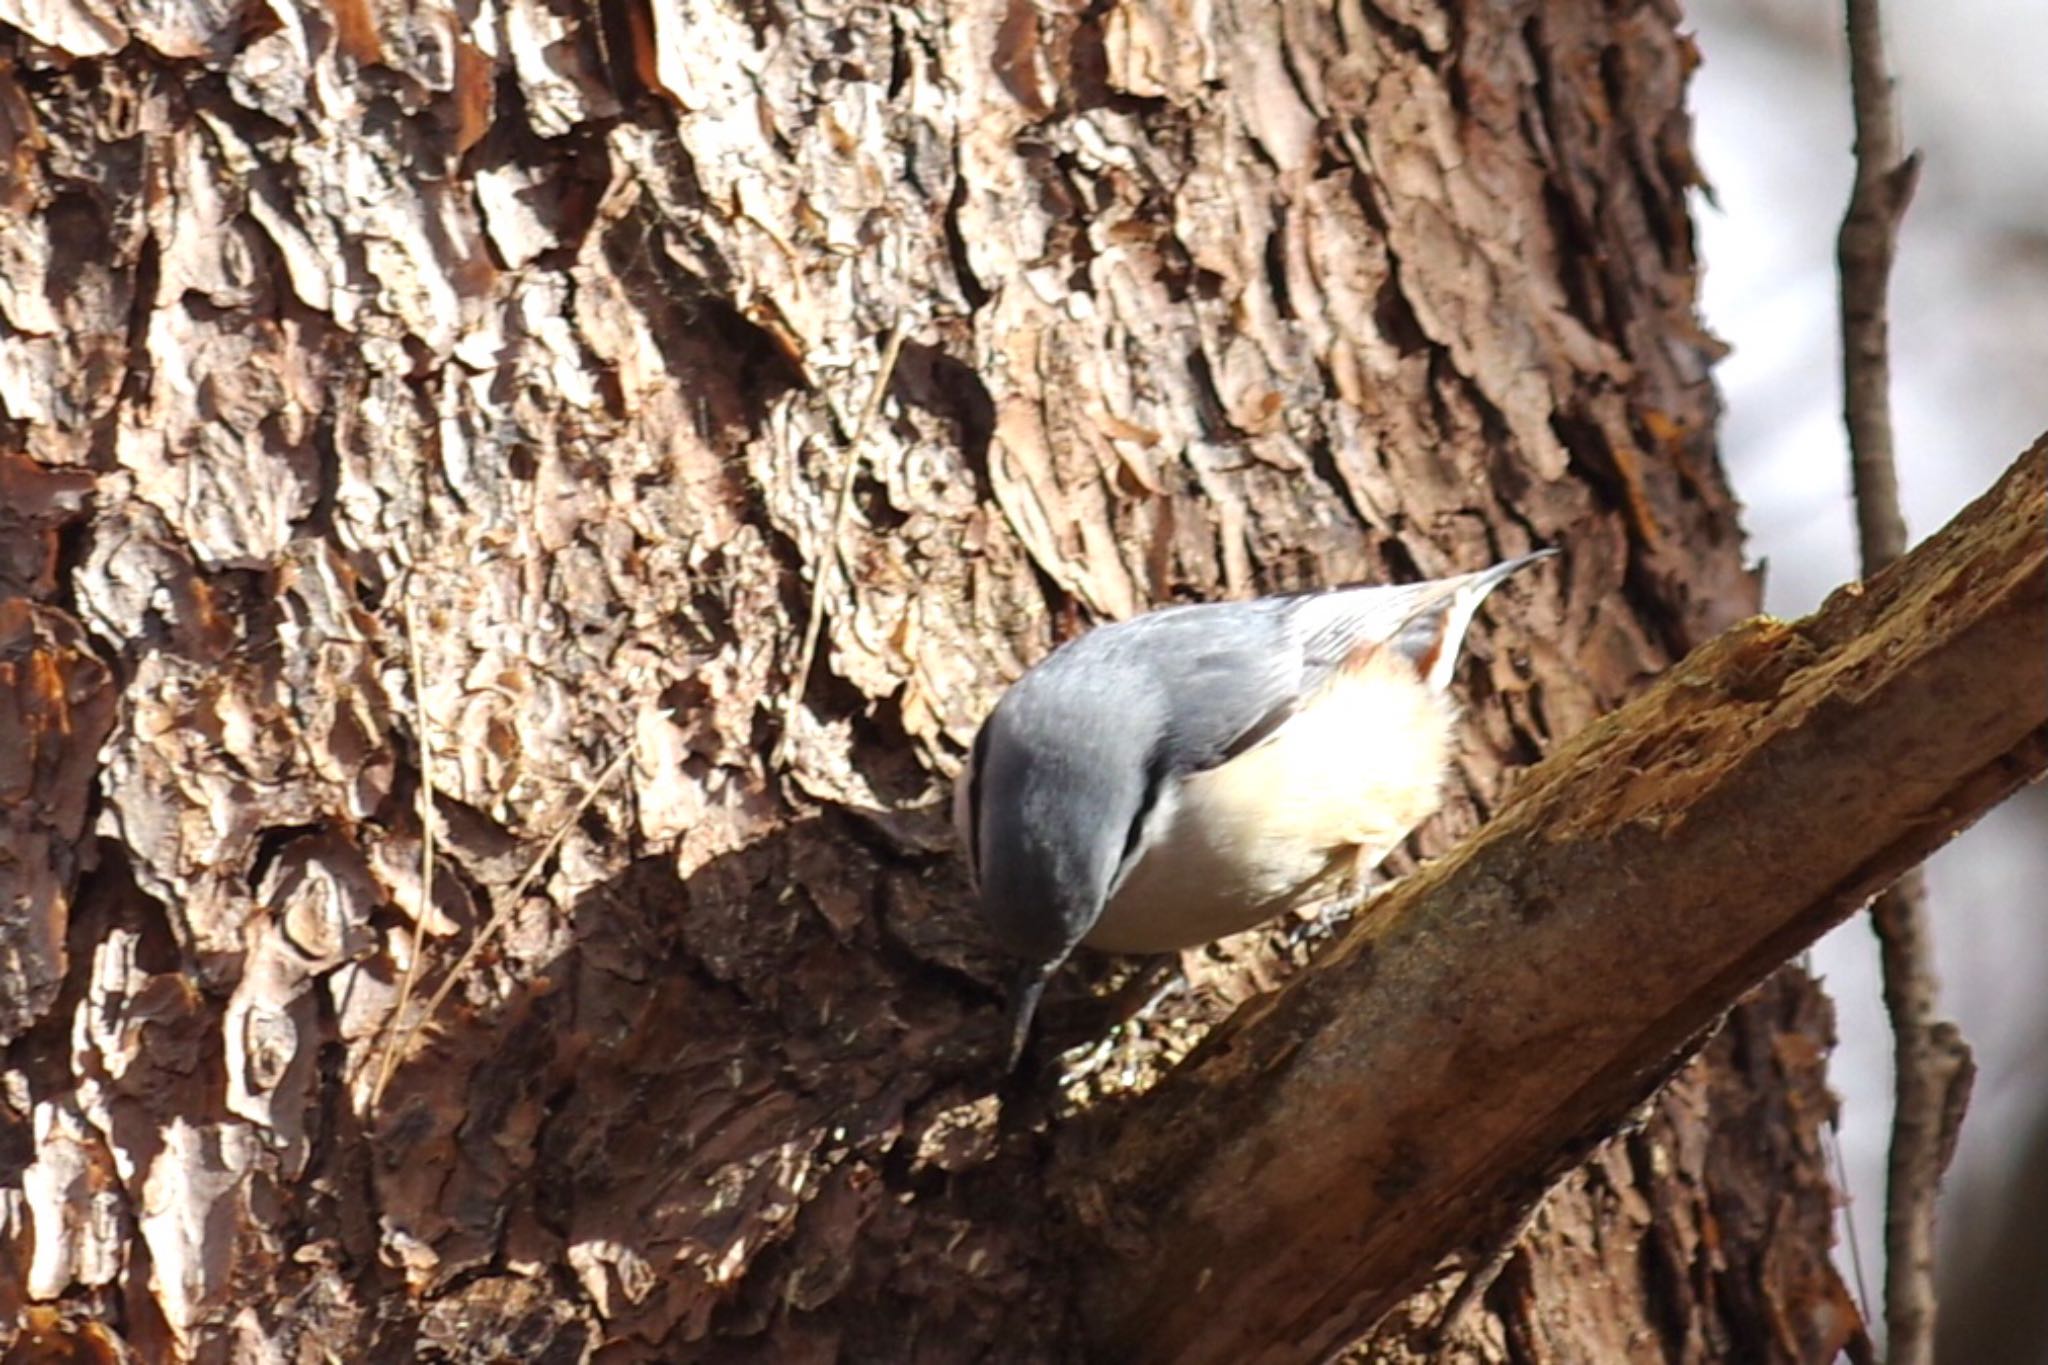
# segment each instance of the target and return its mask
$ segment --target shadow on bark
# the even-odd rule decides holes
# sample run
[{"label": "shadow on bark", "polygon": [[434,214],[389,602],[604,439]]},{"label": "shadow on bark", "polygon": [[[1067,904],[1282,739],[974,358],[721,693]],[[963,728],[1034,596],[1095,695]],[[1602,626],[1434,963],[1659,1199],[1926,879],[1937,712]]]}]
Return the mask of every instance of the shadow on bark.
[{"label": "shadow on bark", "polygon": [[[805,820],[678,880],[669,859],[648,856],[576,900],[571,949],[482,1015],[454,1008],[394,1076],[374,1144],[329,1147],[332,1157],[374,1152],[367,1186],[378,1214],[433,1257],[421,1319],[380,1330],[380,1349],[421,1349],[456,1359],[573,1358],[592,1341],[623,1343],[629,1358],[756,1359],[952,1359],[966,1342],[1002,1340],[998,1359],[1058,1356],[1068,1329],[1046,1284],[1060,1258],[1046,1253],[1041,1141],[1029,1134],[998,1132],[991,1093],[1001,1028],[1000,996],[952,861],[881,853],[859,821],[833,814]],[[367,1271],[375,1248],[360,1243],[350,1259]]]}]

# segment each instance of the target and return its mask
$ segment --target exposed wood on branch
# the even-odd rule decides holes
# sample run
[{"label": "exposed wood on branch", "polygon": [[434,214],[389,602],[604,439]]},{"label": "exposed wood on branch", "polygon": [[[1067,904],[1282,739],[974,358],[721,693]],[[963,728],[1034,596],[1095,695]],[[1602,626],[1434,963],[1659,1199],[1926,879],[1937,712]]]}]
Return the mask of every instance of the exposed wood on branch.
[{"label": "exposed wood on branch", "polygon": [[1877,581],[1840,591],[1815,615],[1797,623],[1751,620],[1704,646],[1642,697],[1591,727],[1534,770],[1485,832],[1395,888],[1325,962],[1227,1024],[1175,1082],[1121,1118],[1108,1152],[1074,1158],[1070,1195],[1109,1246],[1090,1279],[1089,1305],[1106,1358],[1211,1361],[1317,1360],[1388,1309],[1445,1254],[1482,1233],[1525,1190],[1617,1124],[1687,1044],[1775,967],[2048,763],[2048,537],[2043,531],[2045,438],[1989,493]]}]

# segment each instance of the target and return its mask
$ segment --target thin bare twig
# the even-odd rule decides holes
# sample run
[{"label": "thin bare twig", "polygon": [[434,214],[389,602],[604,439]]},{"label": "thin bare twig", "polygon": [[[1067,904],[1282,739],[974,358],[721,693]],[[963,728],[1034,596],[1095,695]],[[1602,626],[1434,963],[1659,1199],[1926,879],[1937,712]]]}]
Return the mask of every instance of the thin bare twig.
[{"label": "thin bare twig", "polygon": [[1893,82],[1887,70],[1879,0],[1846,0],[1854,120],[1856,129],[1854,186],[1838,239],[1844,375],[1844,418],[1849,437],[1863,571],[1867,578],[1905,553],[1907,535],[1899,503],[1889,396],[1888,302],[1890,277],[1900,226],[1917,182],[1919,158],[1903,154]]},{"label": "thin bare twig", "polygon": [[[1958,1030],[1935,1017],[1937,991],[1922,874],[1915,868],[1872,904],[1872,926],[1880,942],[1885,1002],[1894,1033],[1895,1107],[1887,1176],[1885,1306],[1888,1358],[1893,1365],[1933,1365],[1937,1304],[1934,1222],[1939,1185],[1959,1127],[1974,1069]],[[1887,66],[1879,0],[1845,0],[1856,141],[1854,186],[1838,239],[1845,420],[1849,437],[1863,573],[1868,578],[1905,553],[1906,529],[1899,503],[1889,396],[1888,293],[1899,228],[1917,180],[1918,158],[1903,153],[1895,91]]]},{"label": "thin bare twig", "polygon": [[1923,874],[1914,868],[1875,900],[1871,908],[1871,924],[1879,941],[1885,1006],[1894,1032],[1894,1113],[1887,1167],[1885,1305],[1888,1362],[1892,1365],[1934,1365],[1938,1298],[1935,1259],[1935,1215],[1940,1184],[1952,1156],[1976,1070],[1971,1052],[1956,1025],[1936,1017],[1937,988]]},{"label": "thin bare twig", "polygon": [[850,511],[851,494],[860,466],[863,442],[884,398],[898,360],[906,332],[901,319],[894,321],[883,346],[879,367],[867,401],[848,439],[846,460],[838,487],[829,538],[818,562],[798,661],[783,708],[784,724],[771,760],[779,768],[794,734],[794,720],[814,664],[833,576],[838,566],[839,546]]},{"label": "thin bare twig", "polygon": [[[1823,1131],[1831,1173],[1842,1200],[1842,1211],[1858,1312],[1864,1318],[1864,1329],[1859,1335],[1867,1351],[1871,1301],[1855,1216],[1856,1202],[1850,1190],[1846,1164],[1843,1155],[1838,1125],[1831,1118]],[[1809,976],[1815,975],[1806,961],[1801,966]],[[1810,960],[1811,953],[1802,956]]]},{"label": "thin bare twig", "polygon": [[496,903],[489,918],[455,962],[416,1019],[409,1023],[386,1054],[386,1063],[371,1094],[370,1109],[377,1109],[394,1058],[407,1054],[420,1031],[428,1024],[483,948],[505,924],[536,877],[570,832],[635,751],[635,745],[628,741],[591,784],[577,804],[538,851],[508,895]]}]

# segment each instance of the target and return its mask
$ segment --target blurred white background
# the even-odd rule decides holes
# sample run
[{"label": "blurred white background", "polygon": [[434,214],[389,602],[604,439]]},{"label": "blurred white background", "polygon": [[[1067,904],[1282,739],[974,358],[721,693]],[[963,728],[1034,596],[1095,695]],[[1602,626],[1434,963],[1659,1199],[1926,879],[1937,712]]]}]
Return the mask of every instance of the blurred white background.
[{"label": "blurred white background", "polygon": [[[1779,616],[1801,615],[1856,572],[1854,525],[1841,420],[1834,239],[1850,186],[1852,133],[1840,0],[1697,0],[1686,13],[1705,61],[1692,86],[1699,154],[1716,202],[1697,202],[1708,324],[1735,348],[1717,372],[1727,402],[1721,447],[1746,512],[1752,557],[1768,562],[1766,607]],[[1925,157],[1918,194],[1905,222],[1892,292],[1893,397],[1906,516],[1915,537],[1939,528],[2048,426],[2048,4],[2040,0],[1951,0],[1887,5],[1889,48],[1899,82],[1906,143]],[[2048,1365],[2048,913],[2048,802],[2037,788],[2009,802],[1929,864],[1943,1012],[1960,1022],[1976,1052],[1980,1075],[1942,1205],[1942,1359],[1967,1365]],[[1879,996],[1877,954],[1866,920],[1858,916],[1818,945],[1812,961],[1836,1001],[1841,1042],[1831,1072],[1842,1103],[1841,1143],[1869,1313],[1881,1320],[1883,1207],[1891,1080],[1890,1034]]]}]

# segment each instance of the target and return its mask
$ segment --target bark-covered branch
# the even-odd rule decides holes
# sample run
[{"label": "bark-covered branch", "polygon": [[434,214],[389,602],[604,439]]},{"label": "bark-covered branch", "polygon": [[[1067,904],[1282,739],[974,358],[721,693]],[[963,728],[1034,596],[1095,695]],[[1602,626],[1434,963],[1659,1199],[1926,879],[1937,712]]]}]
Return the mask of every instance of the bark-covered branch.
[{"label": "bark-covered branch", "polygon": [[1447,1254],[1502,1221],[1518,1200],[1622,1120],[1686,1046],[1767,973],[2048,763],[2048,536],[2043,532],[2045,437],[1984,497],[1876,581],[1838,591],[1816,615],[1795,623],[1753,619],[1698,650],[1645,695],[1591,727],[1530,772],[1498,818],[1468,844],[1393,888],[1320,965],[1230,1021],[1171,1084],[1117,1118],[1107,1150],[1069,1152],[1070,1201],[1107,1247],[1088,1278],[1087,1305],[1106,1359],[1317,1360],[1395,1303]]}]

